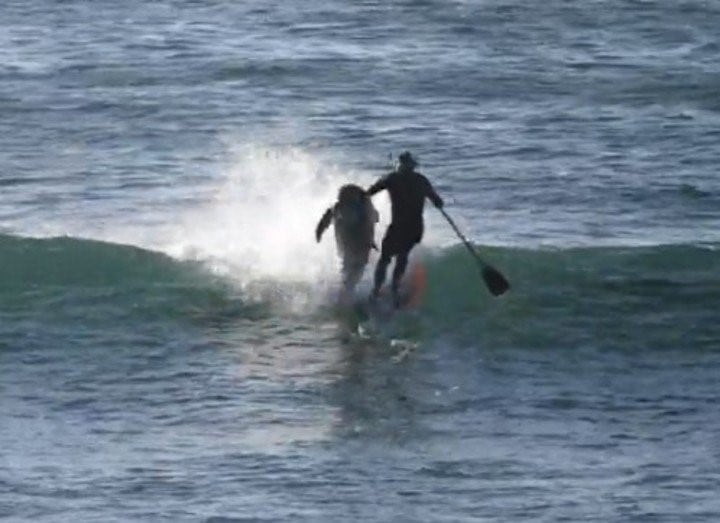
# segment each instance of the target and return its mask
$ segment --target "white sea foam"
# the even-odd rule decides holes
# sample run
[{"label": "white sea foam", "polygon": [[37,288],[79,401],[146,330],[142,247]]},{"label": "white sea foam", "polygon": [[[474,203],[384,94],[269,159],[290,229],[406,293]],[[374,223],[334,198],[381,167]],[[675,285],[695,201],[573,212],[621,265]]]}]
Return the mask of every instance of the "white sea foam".
[{"label": "white sea foam", "polygon": [[[275,148],[252,144],[235,147],[211,192],[212,198],[196,207],[185,210],[158,247],[172,256],[183,259],[197,259],[207,263],[212,270],[231,277],[243,285],[265,280],[279,280],[284,282],[312,283],[335,280],[337,276],[337,260],[331,230],[317,245],[314,235],[316,224],[323,213],[335,200],[338,188],[345,183],[356,183],[365,187],[375,178],[375,174],[350,170],[328,156],[296,148]],[[385,195],[375,198],[383,216],[388,216],[389,206]],[[383,231],[379,228],[376,233],[378,237]]]}]

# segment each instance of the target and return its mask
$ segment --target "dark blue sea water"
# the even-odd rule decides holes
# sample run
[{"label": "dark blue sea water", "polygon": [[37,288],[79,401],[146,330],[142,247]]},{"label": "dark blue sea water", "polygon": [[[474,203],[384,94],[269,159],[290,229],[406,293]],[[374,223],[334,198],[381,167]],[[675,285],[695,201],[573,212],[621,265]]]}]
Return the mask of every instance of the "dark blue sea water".
[{"label": "dark blue sea water", "polygon": [[[142,2],[9,0],[0,4],[0,519],[11,521],[629,521],[720,521],[720,322],[720,183],[717,170],[720,135],[720,3],[697,0],[562,1],[466,0],[243,2],[184,0]],[[411,150],[448,204],[446,208],[481,255],[512,282],[509,294],[492,298],[469,254],[440,214],[428,207],[425,238],[415,257],[427,268],[428,288],[420,308],[377,321],[335,305],[339,265],[331,237],[315,244],[314,226],[343,183],[369,184],[391,168],[399,152]],[[379,241],[390,214],[386,196],[378,195]],[[368,291],[369,269],[358,293]]]}]

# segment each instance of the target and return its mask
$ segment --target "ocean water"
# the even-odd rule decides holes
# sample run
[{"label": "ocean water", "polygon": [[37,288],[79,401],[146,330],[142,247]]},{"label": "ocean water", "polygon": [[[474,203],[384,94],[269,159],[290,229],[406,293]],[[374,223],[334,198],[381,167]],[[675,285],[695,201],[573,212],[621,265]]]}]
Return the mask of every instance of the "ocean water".
[{"label": "ocean water", "polygon": [[[720,3],[697,0],[588,1],[448,0],[282,2],[186,0],[143,2],[9,0],[0,4],[0,519],[11,521],[627,521],[720,521],[720,321],[720,180],[717,173],[720,136]],[[439,212],[426,208],[426,238],[414,254],[427,268],[428,288],[419,309],[368,322],[335,303],[339,265],[330,236],[315,244],[314,226],[343,183],[367,185],[391,168],[399,152],[410,149],[447,203],[446,208],[483,257],[511,280],[510,293],[492,298],[469,254]],[[387,223],[389,204],[382,193],[374,199],[381,213],[378,242]],[[371,267],[357,293],[367,293]]]}]

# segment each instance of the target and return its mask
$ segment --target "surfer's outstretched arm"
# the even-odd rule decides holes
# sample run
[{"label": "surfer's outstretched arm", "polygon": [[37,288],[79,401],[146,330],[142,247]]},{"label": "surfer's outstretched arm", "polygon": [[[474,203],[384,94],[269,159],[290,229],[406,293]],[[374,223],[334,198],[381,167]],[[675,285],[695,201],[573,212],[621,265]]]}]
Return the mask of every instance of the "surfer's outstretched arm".
[{"label": "surfer's outstretched arm", "polygon": [[387,175],[376,182],[367,189],[366,193],[368,196],[372,196],[377,193],[383,190],[387,189]]},{"label": "surfer's outstretched arm", "polygon": [[316,241],[320,242],[323,233],[329,226],[332,220],[333,212],[333,208],[328,208],[322,217],[319,221],[316,227],[315,233]]}]

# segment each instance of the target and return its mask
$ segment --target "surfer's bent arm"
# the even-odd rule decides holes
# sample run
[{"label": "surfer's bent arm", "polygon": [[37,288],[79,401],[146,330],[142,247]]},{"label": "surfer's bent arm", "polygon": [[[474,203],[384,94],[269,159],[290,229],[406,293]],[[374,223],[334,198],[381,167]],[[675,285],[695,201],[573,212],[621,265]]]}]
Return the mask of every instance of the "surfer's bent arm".
[{"label": "surfer's bent arm", "polygon": [[332,220],[333,214],[333,208],[328,208],[318,223],[315,231],[316,241],[319,242],[323,233],[329,226]]},{"label": "surfer's bent arm", "polygon": [[426,178],[426,197],[431,200],[431,201],[437,208],[441,208],[444,206],[444,202],[440,196],[439,196],[430,182]]},{"label": "surfer's bent arm", "polygon": [[383,190],[387,189],[388,175],[380,179],[368,188],[366,192],[368,196],[372,196],[377,193]]}]

